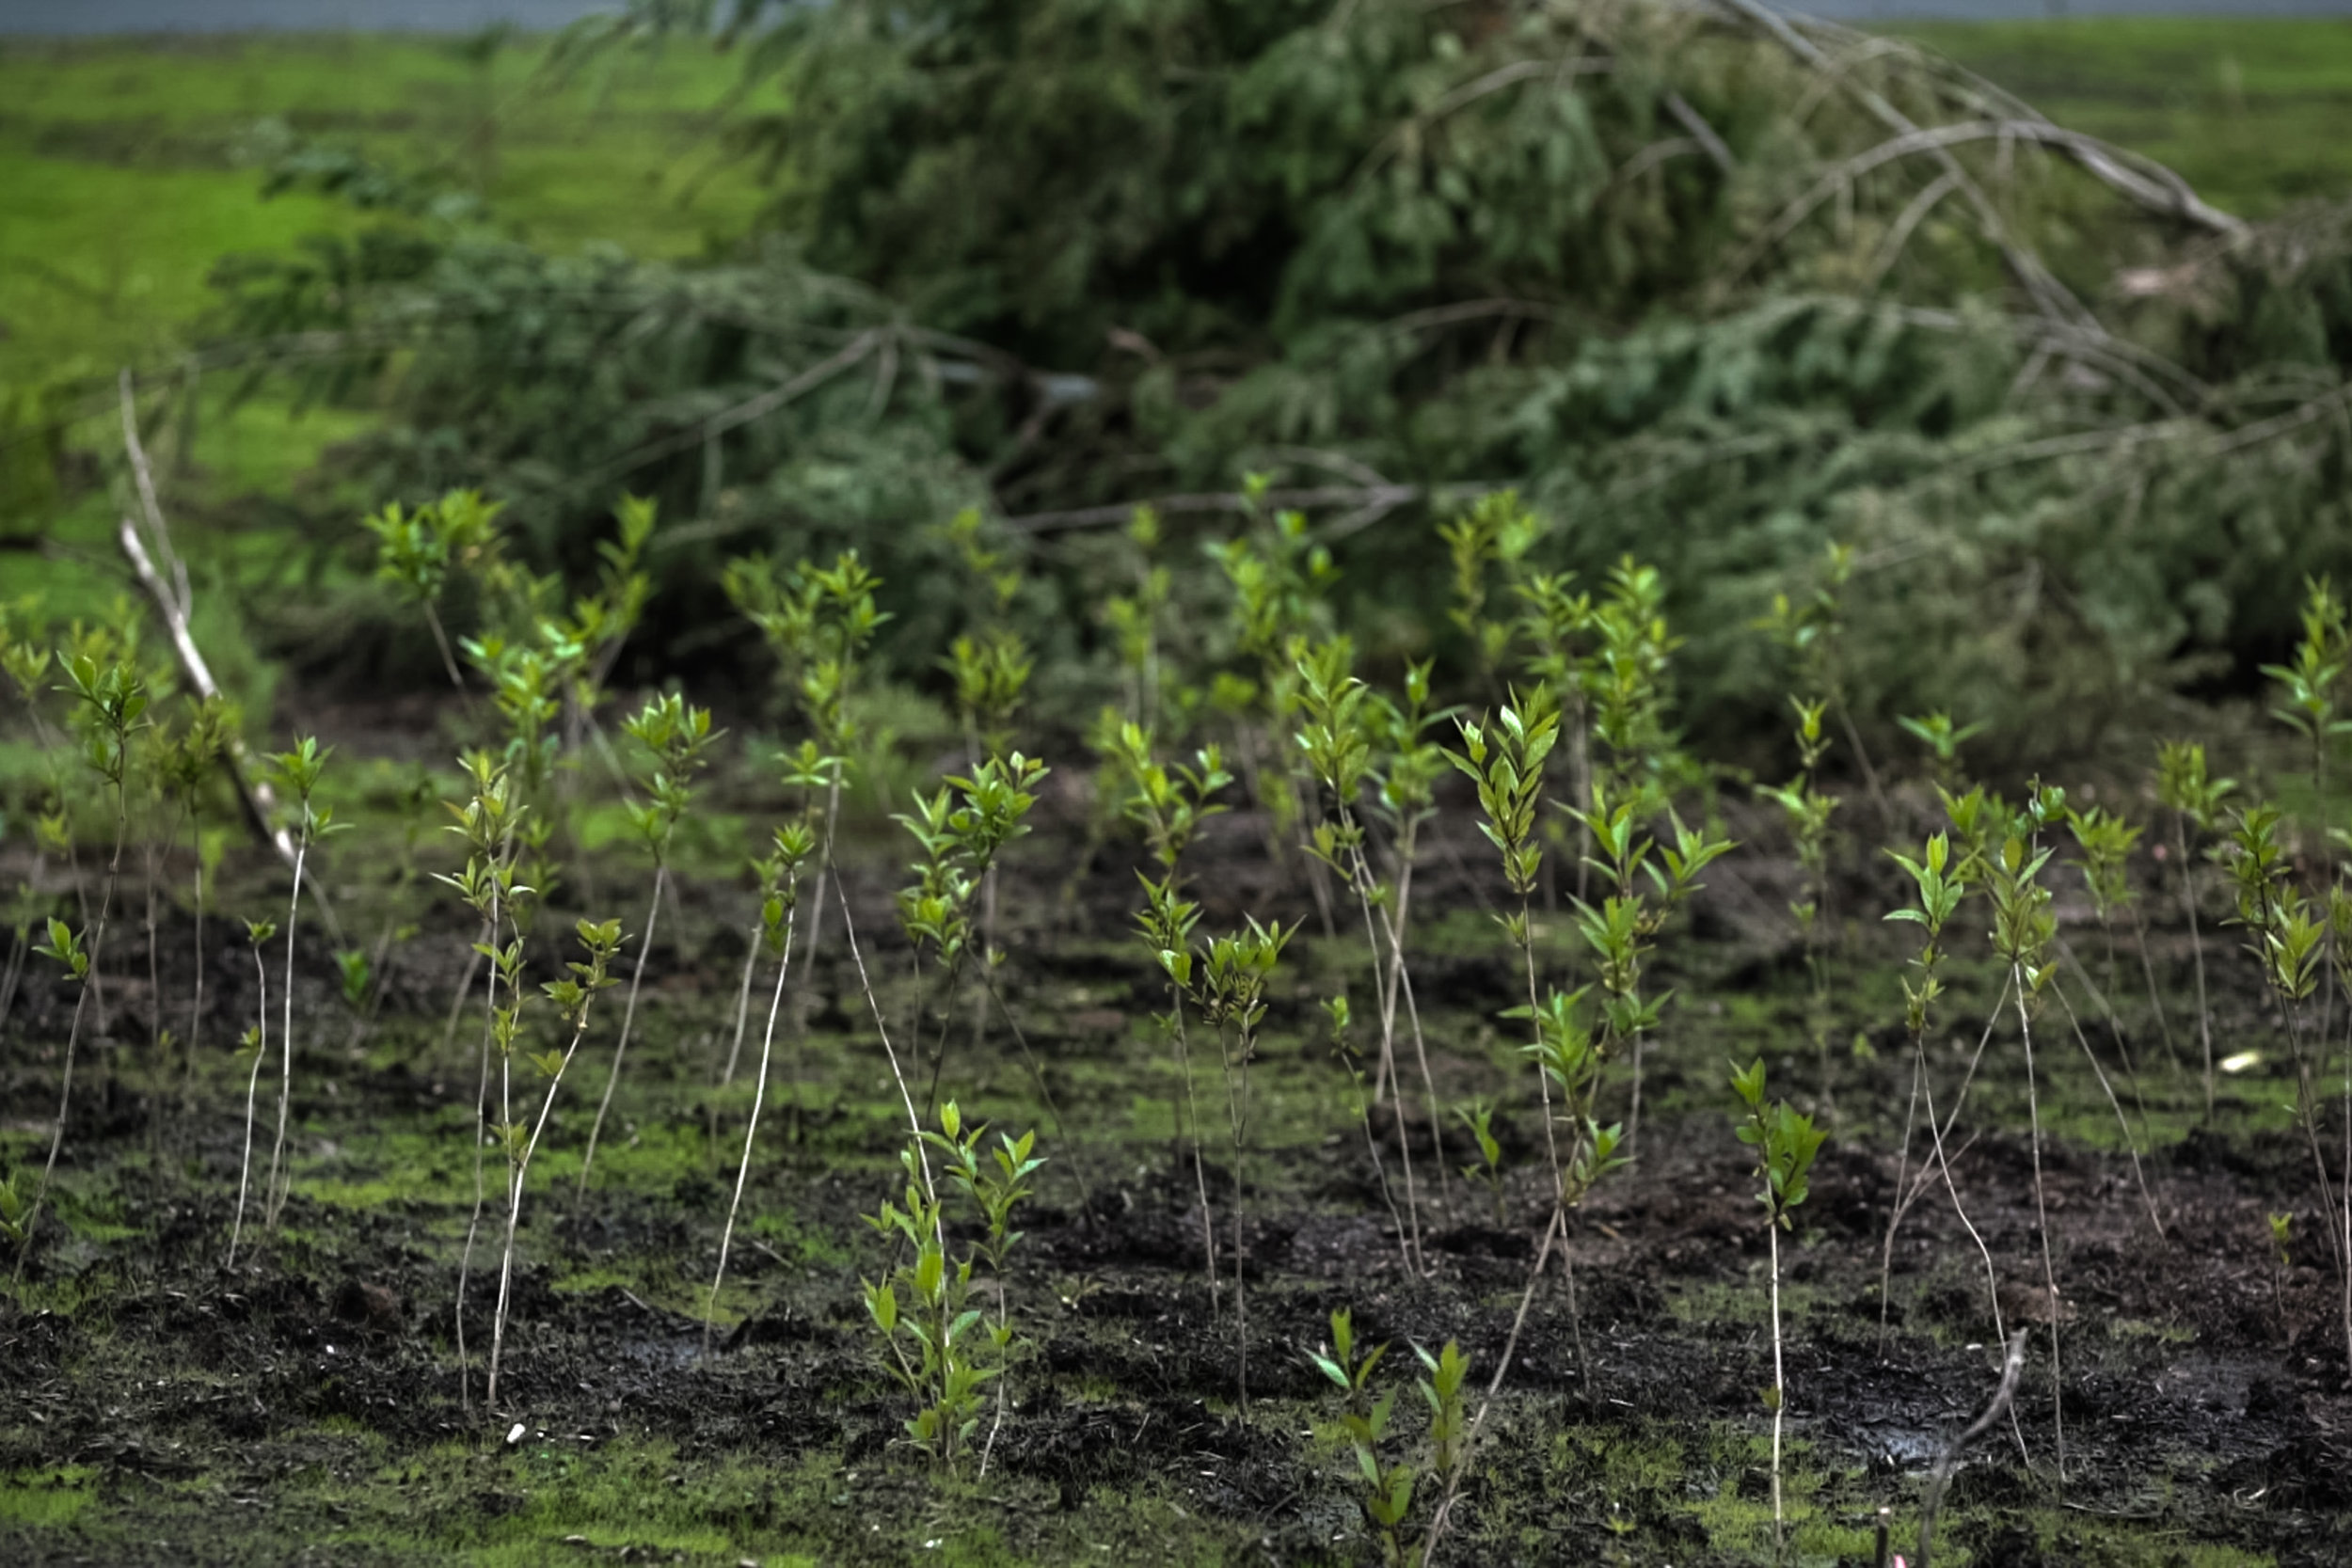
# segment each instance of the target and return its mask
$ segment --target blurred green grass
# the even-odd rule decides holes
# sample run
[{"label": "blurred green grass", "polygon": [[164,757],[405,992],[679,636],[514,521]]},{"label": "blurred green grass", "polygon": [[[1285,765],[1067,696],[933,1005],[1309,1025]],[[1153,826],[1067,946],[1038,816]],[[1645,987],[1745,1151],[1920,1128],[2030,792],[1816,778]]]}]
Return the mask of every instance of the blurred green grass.
[{"label": "blurred green grass", "polygon": [[[213,296],[206,279],[224,255],[285,250],[306,233],[352,231],[368,217],[322,196],[261,197],[262,172],[245,152],[263,119],[481,197],[502,230],[560,252],[599,240],[647,257],[692,257],[742,234],[765,200],[756,169],[726,156],[708,130],[738,82],[737,61],[698,47],[620,55],[560,82],[543,70],[549,40],[339,36],[0,43],[0,410],[14,392],[62,384],[102,388],[119,365],[161,367],[200,327]],[[230,568],[237,583],[261,592],[294,569],[278,530],[205,530],[202,515],[246,496],[285,497],[327,444],[357,433],[365,417],[263,400],[232,407],[209,396],[174,488],[203,538],[197,556]],[[53,515],[0,517],[0,531],[46,534],[47,552],[0,554],[0,597],[41,593],[56,616],[104,616],[111,594],[112,531],[116,506],[103,485],[86,489]],[[95,396],[68,441],[111,464],[118,437],[110,403]],[[742,108],[773,108],[755,94]]]},{"label": "blurred green grass", "polygon": [[621,56],[557,85],[540,71],[547,42],[524,39],[492,50],[472,41],[337,36],[0,45],[0,382],[60,372],[79,359],[97,369],[167,350],[207,301],[206,275],[223,253],[279,248],[307,230],[349,229],[357,218],[338,204],[310,196],[261,200],[259,171],[240,162],[239,149],[264,118],[407,169],[429,168],[484,198],[505,228],[559,251],[601,238],[645,256],[688,256],[744,230],[762,200],[755,171],[724,158],[704,128],[737,81],[735,61],[698,48]]},{"label": "blurred green grass", "polygon": [[2177,170],[2217,206],[2252,219],[2275,216],[2301,201],[2352,196],[2352,18],[2323,20],[2102,17],[2019,23],[1913,24],[1893,30],[1928,45],[2024,98],[2052,119],[2153,157]]}]

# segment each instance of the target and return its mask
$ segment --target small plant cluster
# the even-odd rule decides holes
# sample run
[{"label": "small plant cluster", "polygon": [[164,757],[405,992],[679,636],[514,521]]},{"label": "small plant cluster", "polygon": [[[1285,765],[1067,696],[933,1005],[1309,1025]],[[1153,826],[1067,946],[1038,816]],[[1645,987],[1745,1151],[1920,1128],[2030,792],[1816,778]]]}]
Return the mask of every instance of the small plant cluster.
[{"label": "small plant cluster", "polygon": [[[1015,1211],[1033,1192],[1028,1180],[1045,1163],[1034,1155],[1035,1133],[1004,1134],[982,1154],[985,1125],[965,1126],[954,1101],[941,1107],[937,1131],[922,1130],[900,1153],[906,1179],[900,1204],[887,1201],[866,1222],[906,1256],[884,1278],[864,1284],[866,1305],[885,1369],[916,1404],[904,1425],[908,1440],[945,1468],[953,1468],[969,1449],[981,1419],[988,1384],[997,1385],[996,1425],[1004,1416],[1003,1380],[1021,1342],[1011,1323],[1007,1261],[1023,1238],[1013,1227]],[[961,1196],[985,1231],[959,1257],[952,1256],[940,1181],[943,1174],[947,1186]],[[992,1323],[976,1273],[983,1264],[996,1309]],[[997,1426],[993,1425],[978,1471],[984,1478]],[[929,1156],[938,1154],[941,1167],[934,1172]]]},{"label": "small plant cluster", "polygon": [[[1380,1544],[1385,1563],[1400,1565],[1411,1560],[1406,1541],[1418,1485],[1425,1498],[1431,1481],[1449,1487],[1457,1478],[1470,1436],[1464,1384],[1471,1364],[1452,1339],[1436,1354],[1418,1345],[1413,1348],[1422,1370],[1414,1386],[1428,1412],[1420,1452],[1401,1453],[1392,1431],[1399,1387],[1393,1384],[1375,1394],[1373,1377],[1390,1347],[1385,1343],[1359,1349],[1349,1308],[1337,1308],[1331,1314],[1329,1345],[1307,1354],[1311,1364],[1342,1392],[1345,1402],[1339,1420],[1361,1480],[1363,1513]],[[1425,1533],[1433,1542],[1435,1526]]]},{"label": "small plant cluster", "polygon": [[[1176,612],[1181,584],[1158,516],[1139,512],[1113,544],[1131,588],[1104,609],[1120,698],[1092,726],[1090,859],[1123,831],[1136,864],[1133,957],[1166,1009],[1153,1021],[1173,1069],[1171,1160],[1192,1169],[1186,1247],[1197,1233],[1211,1320],[1231,1336],[1235,1409],[1251,1401],[1253,1209],[1272,1164],[1261,1062],[1287,1043],[1300,974],[1324,979],[1332,1076],[1393,1227],[1394,1265],[1411,1279],[1469,1211],[1539,1233],[1521,1299],[1485,1399],[1472,1406],[1459,1349],[1418,1353],[1428,1423],[1417,1447],[1378,1384],[1385,1348],[1357,1341],[1347,1312],[1311,1361],[1343,1399],[1367,1521],[1391,1561],[1435,1552],[1556,1254],[1581,1376],[1587,1355],[1573,1293],[1594,1196],[1642,1158],[1645,1079],[1694,1035],[1670,984],[1693,906],[1734,847],[1722,807],[1736,777],[1691,756],[1677,724],[1667,585],[1630,557],[1590,584],[1541,566],[1552,532],[1509,494],[1489,495],[1447,523],[1458,649],[1375,657],[1335,630],[1331,551],[1299,515],[1249,486],[1238,532],[1212,545],[1222,617]],[[2055,1053],[2074,1050],[2100,1085],[2130,1154],[2152,1231],[2167,1224],[2139,1168],[2148,1094],[2133,1051],[2153,1035],[2186,1086],[2145,910],[2176,896],[2190,940],[2204,1102],[2217,1104],[2206,928],[2229,925],[2277,1006],[2320,1224],[2274,1215],[2265,1258],[2283,1327],[2290,1248],[2317,1229],[2341,1283],[2352,1351],[2352,837],[2335,826],[2339,713],[2352,646],[2346,608],[2325,579],[2307,585],[2301,641],[2268,671],[2299,768],[2269,792],[2216,774],[2203,747],[2168,741],[2154,758],[2150,791],[2164,816],[2035,778],[2010,796],[1970,777],[1975,727],[1946,713],[1903,718],[1926,779],[1883,786],[1849,710],[1851,549],[1834,546],[1760,623],[1787,663],[1794,769],[1765,787],[1764,836],[1780,839],[1795,882],[1780,926],[1809,979],[1802,1041],[1816,1063],[1808,1094],[1768,1096],[1763,1059],[1733,1067],[1742,1141],[1765,1211],[1775,1522],[1784,1521],[1782,1244],[1835,1125],[1829,1024],[1863,958],[1855,888],[1871,862],[1903,892],[1883,916],[1909,940],[1901,983],[1911,1084],[1882,1255],[1881,1344],[1888,1344],[1895,1243],[1923,1200],[1949,1203],[1981,1263],[1994,1335],[2008,1342],[1997,1260],[1955,1169],[1980,1066],[2013,1040],[2040,1224],[2056,1463],[2066,1465],[2059,1399],[2063,1258],[2043,1189],[2044,1096]],[[871,1015],[904,1114],[903,1180],[869,1221],[890,1260],[864,1286],[875,1352],[909,1401],[905,1433],[945,1468],[987,1472],[1022,1343],[1017,1220],[1041,1168],[1035,1131],[991,1141],[966,1119],[992,1028],[1011,1035],[1090,1214],[1082,1154],[1037,1056],[1005,964],[1032,916],[999,899],[1049,792],[1085,790],[1031,750],[1036,655],[1014,629],[1021,547],[965,511],[942,532],[977,588],[942,660],[961,755],[910,785],[892,704],[886,587],[854,550],[829,560],[733,562],[723,587],[775,665],[772,752],[754,752],[756,775],[781,804],[746,872],[752,914],[730,1038],[691,1068],[705,1095],[713,1164],[736,1158],[705,1323],[723,1321],[731,1251],[760,1156],[781,1043],[793,1138],[800,1139],[823,932],[830,920]],[[647,600],[650,504],[624,498],[589,592],[519,567],[497,505],[469,491],[367,520],[383,576],[428,631],[462,700],[460,788],[445,804],[456,862],[432,873],[472,933],[448,1027],[467,1021],[474,1199],[450,1328],[469,1377],[467,1306],[486,1227],[499,1248],[485,1392],[493,1409],[509,1388],[516,1270],[534,1164],[579,1133],[574,1205],[624,1156],[625,1074],[656,961],[693,965],[696,932],[676,912],[683,867],[726,842],[727,734],[682,693],[612,691]],[[318,871],[344,826],[328,801],[348,767],[313,736],[264,758],[217,695],[186,695],[122,616],[58,636],[12,605],[0,618],[0,655],[48,769],[33,826],[55,893],[23,898],[0,1009],[45,961],[73,998],[58,1053],[58,1114],[40,1167],[0,1173],[0,1227],[21,1278],[53,1204],[78,1069],[90,1038],[127,1039],[127,955],[144,844],[150,994],[146,1067],[195,1061],[204,964],[178,1042],[165,1024],[155,951],[160,869],[189,833],[199,920],[219,864],[223,795],[249,794],[286,879],[266,915],[243,919],[256,997],[236,1068],[246,1077],[238,1196],[225,1261],[249,1269],[284,1231],[300,1162],[304,942],[333,943],[332,991],[342,998],[356,1044],[415,922],[389,921],[374,947],[345,944]],[[1489,858],[1463,868],[1515,960],[1480,1011],[1508,1034],[1516,1096],[1453,1094],[1414,985],[1428,942],[1423,874],[1453,800],[1470,801]],[[909,853],[895,924],[909,984],[877,988],[835,862],[845,837],[893,821]],[[1284,916],[1246,910],[1203,920],[1203,841],[1220,827],[1263,834]],[[619,822],[645,913],[638,928],[576,915],[593,885],[593,802]],[[596,999],[622,984],[608,1068],[577,1127],[564,1088],[609,1006]],[[1956,961],[1990,978],[1974,1053],[1947,1055]],[[2078,876],[2103,950],[2097,981],[2060,924],[2060,891]],[[403,884],[419,876],[430,778],[403,793]],[[1828,787],[1833,752],[1868,793],[1852,811]],[[1520,1117],[1541,1131],[1542,1165],[1506,1153]],[[1447,705],[1440,659],[1458,654],[1468,705]],[[2344,1124],[2328,1127],[2328,1083],[2344,1073]],[[2145,1013],[2119,976],[2136,946]]]}]

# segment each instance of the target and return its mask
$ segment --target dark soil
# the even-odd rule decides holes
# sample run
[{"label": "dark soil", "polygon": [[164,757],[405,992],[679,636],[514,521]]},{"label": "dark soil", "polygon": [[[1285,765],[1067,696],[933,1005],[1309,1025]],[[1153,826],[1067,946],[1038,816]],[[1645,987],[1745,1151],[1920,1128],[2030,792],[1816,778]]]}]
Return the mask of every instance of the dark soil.
[{"label": "dark soil", "polygon": [[[1425,1268],[1410,1269],[1315,1003],[1350,984],[1370,1019],[1361,947],[1304,937],[1286,958],[1256,1079],[1261,1122],[1247,1163],[1248,1405],[1230,1285],[1212,1302],[1179,1081],[1148,1021],[1166,1002],[1127,927],[1131,848],[1114,845],[1078,879],[1044,847],[1006,880],[1003,990],[1037,1064],[965,996],[950,1031],[945,1091],[1000,1126],[1037,1126],[1049,1164],[1007,1285],[1024,1352],[987,1458],[943,1476],[901,1440],[910,1402],[882,1373],[858,1286],[890,1260],[862,1215],[893,1194],[903,1117],[834,919],[803,1048],[781,1027],[772,1091],[718,1321],[702,1321],[756,1060],[757,1015],[737,1085],[719,1091],[749,907],[743,888],[693,879],[655,947],[628,1075],[584,1203],[572,1191],[619,1014],[601,1012],[533,1170],[498,1409],[483,1402],[496,1251],[477,1247],[458,1361],[453,1305],[473,1187],[469,1134],[480,1001],[442,1042],[471,923],[426,892],[337,887],[347,935],[412,908],[379,1018],[362,1029],[333,993],[330,943],[309,919],[300,941],[293,1189],[281,1223],[225,1267],[242,1148],[244,1069],[227,1048],[256,1006],[252,958],[217,913],[206,929],[206,1013],[192,1083],[176,1044],[157,1053],[141,923],[118,921],[106,961],[106,1030],[85,1041],[56,1191],[19,1287],[0,1298],[0,1561],[17,1562],[501,1561],[1378,1561],[1332,1390],[1305,1358],[1343,1306],[1405,1384],[1413,1347],[1460,1340],[1481,1391],[1502,1357],[1543,1222],[1541,1132],[1507,1020],[1516,976],[1473,893],[1488,863],[1469,835],[1430,854],[1417,893],[1415,980],[1441,1098],[1501,1100],[1508,1177],[1500,1200],[1437,1167],[1426,1112],[1375,1117],[1392,1194],[1414,1155]],[[1938,1183],[1908,1214],[1883,1302],[1878,1271],[1911,1085],[1889,939],[1855,924],[1822,1053],[1810,1042],[1802,961],[1774,920],[1781,871],[1743,854],[1668,940],[1661,979],[1682,989],[1649,1064],[1636,1162],[1574,1217],[1567,1275],[1548,1268],[1436,1559],[1448,1563],[1772,1562],[1767,1244],[1722,1065],[1754,1055],[1833,1132],[1784,1259],[1789,1562],[1874,1562],[1880,1519],[1908,1553],[1929,1468],[1994,1392],[2002,1323],[2032,1331],[2015,1411],[1965,1457],[1939,1526],[1937,1563],[2329,1564],[2352,1560],[2352,1433],[2340,1281],[2278,1034],[2234,953],[2212,940],[2219,1053],[2263,1052],[2203,1126],[2185,930],[2154,933],[2180,1070],[2127,984],[2120,1033],[2074,989],[2090,1044],[2120,1083],[2161,1233],[2063,1013],[2037,1020],[2043,1191],[2059,1283],[2057,1399],[2019,1039],[2002,1026],[1952,1138],[1954,1177],[1994,1277]],[[74,997],[35,968],[0,1033],[8,1158],[37,1174]],[[846,880],[895,1045],[928,1068],[937,1023],[890,917],[897,848],[857,850]],[[1259,854],[1261,825],[1225,817],[1193,870],[1207,929],[1311,907]],[[1971,933],[1930,1056],[1947,1112],[1993,991],[1969,967]],[[1233,1169],[1213,1055],[1197,1041],[1210,1199],[1226,1227]],[[185,1032],[195,932],[175,906],[158,930],[163,1023]],[[642,921],[644,872],[621,856],[598,863],[599,912]],[[283,897],[255,861],[221,896],[241,916]],[[1420,1455],[1422,1404],[1404,1390],[1390,1457]],[[2268,1213],[2293,1213],[2292,1264],[2274,1266]],[[1441,1488],[1424,1480],[1405,1541],[1418,1543]],[[2069,941],[2095,971],[2098,935],[2075,922]],[[1547,932],[1550,974],[1566,974],[1565,930]],[[1449,1117],[1448,1163],[1473,1157]],[[1078,843],[1074,820],[1035,841]]]}]

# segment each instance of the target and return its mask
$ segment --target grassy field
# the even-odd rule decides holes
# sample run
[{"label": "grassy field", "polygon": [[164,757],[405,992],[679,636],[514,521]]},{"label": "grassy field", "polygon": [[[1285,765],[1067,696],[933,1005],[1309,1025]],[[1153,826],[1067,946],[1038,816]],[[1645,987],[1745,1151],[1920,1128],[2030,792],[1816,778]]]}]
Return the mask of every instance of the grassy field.
[{"label": "grassy field", "polygon": [[242,155],[257,123],[267,119],[408,169],[430,169],[482,196],[515,232],[560,249],[600,238],[644,255],[687,255],[743,230],[761,200],[752,171],[719,159],[705,125],[736,79],[734,62],[696,48],[624,59],[562,85],[542,75],[543,43],[470,54],[460,41],[342,38],[0,47],[0,382],[57,372],[80,359],[99,368],[163,347],[205,304],[207,271],[223,253],[280,247],[302,233],[352,221],[341,206],[311,197],[259,200],[257,173]]},{"label": "grassy field", "polygon": [[2300,201],[2352,193],[2352,21],[2101,18],[2023,23],[1915,25],[1901,30],[2026,99],[2054,119],[2155,158],[2179,171],[2218,206],[2249,217],[2269,217]]}]

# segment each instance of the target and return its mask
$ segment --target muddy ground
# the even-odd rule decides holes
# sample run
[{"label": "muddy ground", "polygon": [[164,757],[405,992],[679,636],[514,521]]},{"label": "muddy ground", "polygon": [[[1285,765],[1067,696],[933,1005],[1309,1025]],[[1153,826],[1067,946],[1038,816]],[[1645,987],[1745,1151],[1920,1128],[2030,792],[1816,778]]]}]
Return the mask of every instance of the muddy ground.
[{"label": "muddy ground", "polygon": [[[1441,1099],[1499,1101],[1507,1176],[1501,1195],[1446,1177],[1417,1106],[1406,1130],[1421,1195],[1422,1269],[1409,1269],[1317,1002],[1344,989],[1372,1015],[1363,947],[1320,937],[1300,883],[1268,871],[1248,816],[1221,818],[1192,870],[1211,930],[1251,911],[1308,918],[1275,984],[1245,1176],[1248,1394],[1242,1405],[1233,1304],[1207,1288],[1182,1082],[1150,1019],[1166,999],[1128,924],[1135,847],[1113,840],[1078,866],[1085,824],[1068,811],[1026,845],[1001,889],[1002,991],[1028,1052],[966,991],[951,1018],[943,1091],[999,1127],[1037,1127],[1048,1164],[1004,1287],[1026,1339],[986,1464],[942,1475],[900,1439],[909,1402],[882,1373],[859,1290],[890,1258],[861,1216],[893,1194],[903,1117],[834,915],[801,1034],[788,1003],[728,1286],[704,1321],[759,1036],[723,1091],[750,893],[723,876],[690,877],[655,945],[628,1075],[584,1199],[573,1191],[619,1013],[607,999],[533,1166],[498,1407],[483,1400],[495,1253],[478,1247],[458,1361],[453,1305],[472,1200],[478,991],[453,1037],[444,1028],[472,932],[450,900],[335,845],[326,864],[348,943],[402,923],[379,1013],[356,1018],[335,992],[330,942],[310,918],[299,940],[291,1192],[281,1220],[226,1265],[244,1137],[244,1069],[230,1047],[258,1004],[252,958],[230,921],[284,898],[264,860],[232,856],[201,951],[207,990],[191,1078],[184,1059],[197,943],[183,893],[164,898],[152,988],[139,895],[109,943],[104,1029],[83,1056],[56,1196],[20,1285],[0,1296],[0,1561],[58,1562],[1377,1562],[1333,1392],[1304,1358],[1344,1306],[1403,1386],[1412,1346],[1459,1339],[1481,1389],[1502,1355],[1546,1212],[1533,1081],[1515,1056],[1513,961],[1481,906],[1500,884],[1468,828],[1444,833],[1416,892],[1415,982]],[[2057,1408],[2018,1031],[1998,1026],[1953,1139],[1958,1191],[1994,1261],[1994,1281],[1939,1186],[1908,1213],[1883,1303],[1878,1272],[1911,1084],[1885,886],[1845,886],[1832,1013],[1817,1028],[1802,953],[1779,911],[1790,869],[1742,851],[1666,940],[1657,980],[1679,990],[1647,1066],[1635,1161],[1574,1218],[1567,1277],[1548,1268],[1436,1560],[1453,1563],[1872,1563],[1881,1519],[1912,1556],[1927,1470],[1994,1390],[2001,1321],[2032,1330],[2013,1415],[1967,1453],[1940,1525],[1936,1563],[2324,1564],[2352,1561],[2352,1433],[2339,1285],[2308,1150],[2292,1128],[2288,1042],[2230,941],[2209,933],[2217,1054],[2260,1052],[2204,1118],[2187,935],[2150,898],[2165,1030],[2122,968],[2113,1025],[2092,995],[2106,958],[2085,911],[2062,900],[2082,1044],[2054,1008],[2036,1026],[2043,1185],[2059,1292]],[[1767,1245],[1723,1065],[1756,1054],[1833,1132],[1785,1260],[1788,1531],[1777,1548],[1771,1506]],[[855,922],[897,1048],[927,1065],[940,1014],[890,915],[900,847],[873,831],[844,850]],[[0,1033],[7,1158],[38,1164],[73,992],[35,968]],[[1930,1056],[1947,1109],[1994,994],[1972,911]],[[577,911],[642,921],[645,869],[613,848],[541,919],[542,969]],[[1233,1163],[1218,1110],[1201,1173],[1226,1226]],[[1422,1452],[1422,1405],[1404,1388],[1391,1457]],[[2085,1049],[2117,1079],[2146,1196]],[[1548,976],[1568,975],[1565,921],[1542,921]],[[1385,1109],[1375,1120],[1392,1185],[1406,1151]],[[1404,1539],[1414,1557],[1438,1488],[1424,1483]],[[2288,1262],[2270,1244],[2269,1213],[2295,1215]],[[1460,1124],[1441,1121],[1450,1164],[1474,1157]],[[1205,1113],[1223,1102],[1211,1060],[1195,1088]]]}]

